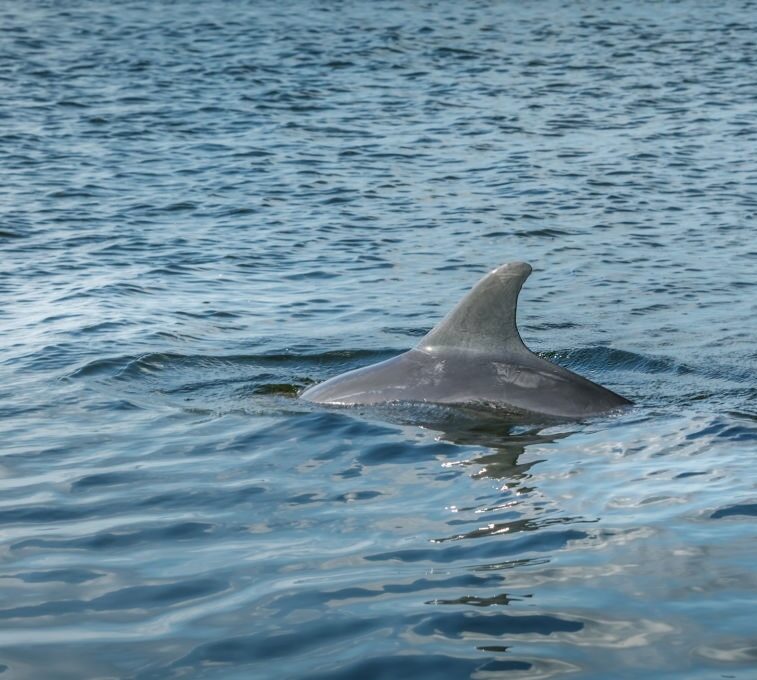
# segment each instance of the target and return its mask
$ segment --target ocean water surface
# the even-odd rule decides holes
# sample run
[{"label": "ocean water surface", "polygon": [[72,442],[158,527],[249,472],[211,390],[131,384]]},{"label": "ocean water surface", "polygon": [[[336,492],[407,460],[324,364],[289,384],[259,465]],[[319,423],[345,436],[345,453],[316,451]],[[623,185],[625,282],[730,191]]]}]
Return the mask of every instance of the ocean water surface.
[{"label": "ocean water surface", "polygon": [[[6,0],[0,10],[0,677],[16,679],[311,678],[755,678],[757,671],[755,547],[757,410],[757,5],[753,2],[358,2],[125,2]],[[490,268],[517,258],[535,266],[520,298],[519,328],[533,350],[636,401],[632,410],[579,422],[464,421],[451,411],[324,409],[296,399],[307,385],[408,349]]]}]

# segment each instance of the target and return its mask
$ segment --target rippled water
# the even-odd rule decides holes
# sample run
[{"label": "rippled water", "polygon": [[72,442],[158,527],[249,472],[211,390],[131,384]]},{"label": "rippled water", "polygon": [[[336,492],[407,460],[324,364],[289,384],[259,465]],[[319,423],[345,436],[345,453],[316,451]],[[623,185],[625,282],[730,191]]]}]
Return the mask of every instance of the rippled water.
[{"label": "rippled water", "polygon": [[[0,6],[0,340],[0,671],[8,678],[548,678],[754,678],[757,665],[755,513],[757,213],[757,5],[753,3],[289,2],[69,3],[7,1]],[[517,258],[536,267],[520,298],[520,329],[532,349],[636,401],[630,412],[580,423],[532,424],[462,420],[453,413],[321,409],[296,400],[301,387],[407,349],[489,268]]]}]

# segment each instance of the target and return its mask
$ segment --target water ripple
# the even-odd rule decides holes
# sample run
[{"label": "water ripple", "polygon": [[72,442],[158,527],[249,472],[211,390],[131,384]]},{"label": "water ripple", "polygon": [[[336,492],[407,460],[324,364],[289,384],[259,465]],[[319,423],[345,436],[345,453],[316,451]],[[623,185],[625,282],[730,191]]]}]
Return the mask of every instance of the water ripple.
[{"label": "water ripple", "polygon": [[[755,319],[755,147],[754,6],[750,0],[666,3],[537,2],[338,3],[296,2],[61,3],[7,0],[0,11],[0,195],[0,431],[4,445],[0,463],[0,673],[14,678],[361,678],[608,677],[659,678],[752,677],[755,663],[754,566]],[[487,270],[516,258],[535,264],[517,310],[523,338],[536,352],[634,399],[633,410],[573,423],[524,422],[496,413],[405,403],[377,409],[323,409],[297,400],[300,389],[334,375],[388,358],[415,344]]]}]

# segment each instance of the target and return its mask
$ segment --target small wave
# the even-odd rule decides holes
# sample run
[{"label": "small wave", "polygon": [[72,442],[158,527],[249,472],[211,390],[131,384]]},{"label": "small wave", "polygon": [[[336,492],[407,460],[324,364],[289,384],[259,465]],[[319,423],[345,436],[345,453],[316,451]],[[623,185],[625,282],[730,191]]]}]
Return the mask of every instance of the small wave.
[{"label": "small wave", "polygon": [[538,531],[546,527],[561,524],[571,524],[589,521],[578,517],[553,517],[536,520],[528,519],[516,519],[506,522],[489,523],[485,526],[467,532],[434,539],[433,543],[444,543],[470,539],[487,538],[505,534],[509,536],[524,532]]},{"label": "small wave", "polygon": [[521,230],[513,232],[514,236],[525,238],[557,238],[571,236],[575,233],[564,230],[553,228],[541,228],[543,229],[525,230]]},{"label": "small wave", "polygon": [[[314,675],[308,674],[311,680],[351,680],[355,678],[394,678],[398,677],[443,678],[499,677],[500,673],[516,671],[530,671],[535,665],[529,662],[512,659],[478,659],[448,654],[433,654],[414,652],[407,654],[368,658],[354,661],[335,671]],[[482,651],[506,651],[505,646],[498,649],[479,647]]]},{"label": "small wave", "polygon": [[184,368],[200,367],[206,369],[212,368],[253,366],[310,367],[318,365],[341,365],[347,363],[356,363],[372,359],[377,361],[393,352],[390,350],[337,350],[314,354],[277,353],[250,355],[202,355],[156,352],[139,355],[125,355],[90,361],[69,373],[66,378],[82,378],[107,374],[122,379],[147,373],[152,374],[159,372]]},{"label": "small wave", "polygon": [[602,346],[591,346],[582,348],[567,349],[541,353],[544,358],[572,369],[585,369],[620,370],[634,371],[645,373],[673,373],[679,375],[693,372],[692,368],[671,358],[639,354],[630,351]]},{"label": "small wave", "polygon": [[451,57],[459,59],[477,59],[481,57],[482,53],[461,48],[455,48],[443,46],[444,47],[439,47],[434,50],[434,55],[442,57]]},{"label": "small wave", "polygon": [[[191,541],[204,538],[213,532],[217,527],[213,524],[205,522],[183,522],[168,525],[115,532],[102,532],[87,536],[72,538],[33,538],[22,540],[11,545],[10,549],[15,551],[35,549],[78,550],[116,550],[131,549],[138,545],[145,544],[159,545],[167,541]],[[63,521],[58,517],[45,519],[45,521]]]},{"label": "small wave", "polygon": [[718,519],[726,517],[737,516],[757,517],[757,503],[752,503],[750,504],[738,504],[721,508],[713,512],[709,517],[713,519]]},{"label": "small wave", "polygon": [[[115,399],[136,408],[167,408],[206,414],[238,413],[272,414],[290,410],[294,398],[309,385],[338,373],[386,358],[386,352],[364,351],[337,351],[309,354],[295,352],[246,355],[209,355],[156,352],[133,356],[117,356],[90,361],[63,376],[62,381],[87,381],[98,390]],[[311,411],[313,407],[305,402],[296,402],[295,409],[299,411]]]},{"label": "small wave", "polygon": [[37,605],[0,609],[0,619],[14,619],[47,617],[52,615],[61,616],[86,612],[114,612],[112,611],[163,609],[169,606],[188,602],[220,593],[230,588],[229,582],[216,578],[201,578],[164,584],[131,586],[113,591],[89,600],[53,600]]},{"label": "small wave", "polygon": [[757,441],[757,426],[750,422],[746,423],[734,422],[732,418],[726,418],[722,416],[716,416],[709,424],[704,427],[686,435],[686,440],[696,440],[710,438],[714,438],[731,441],[737,443],[752,442]]},{"label": "small wave", "polygon": [[465,611],[450,613],[446,612],[430,616],[424,616],[414,628],[415,632],[421,635],[442,635],[446,637],[457,637],[467,633],[500,637],[504,635],[536,633],[543,635],[550,635],[557,632],[577,632],[584,628],[584,622],[543,615],[527,615],[523,614],[509,615],[504,614],[482,615]]},{"label": "small wave", "polygon": [[20,239],[27,235],[18,231],[14,231],[9,229],[0,229],[0,239]]},{"label": "small wave", "polygon": [[586,532],[571,529],[560,531],[543,531],[534,535],[527,535],[509,540],[491,540],[470,546],[451,545],[443,548],[400,549],[389,552],[367,555],[363,558],[369,561],[398,561],[406,563],[422,562],[439,563],[452,563],[462,559],[469,561],[473,559],[488,559],[525,553],[557,551],[566,547],[569,542],[589,539],[590,535]]}]

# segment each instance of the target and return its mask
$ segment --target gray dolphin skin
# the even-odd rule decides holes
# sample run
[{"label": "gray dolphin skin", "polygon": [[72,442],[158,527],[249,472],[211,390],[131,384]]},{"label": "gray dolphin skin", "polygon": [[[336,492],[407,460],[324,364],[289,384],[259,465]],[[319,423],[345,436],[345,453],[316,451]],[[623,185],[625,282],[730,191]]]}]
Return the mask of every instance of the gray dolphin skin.
[{"label": "gray dolphin skin", "polygon": [[390,402],[421,402],[452,405],[478,404],[514,413],[535,414],[563,418],[580,418],[630,405],[629,400],[568,370],[538,357],[523,344],[516,325],[517,298],[523,284],[532,271],[531,265],[523,262],[512,262],[501,266],[484,276],[447,316],[412,349],[388,360],[342,374],[305,390],[300,397],[313,402],[336,405],[375,405]]}]

